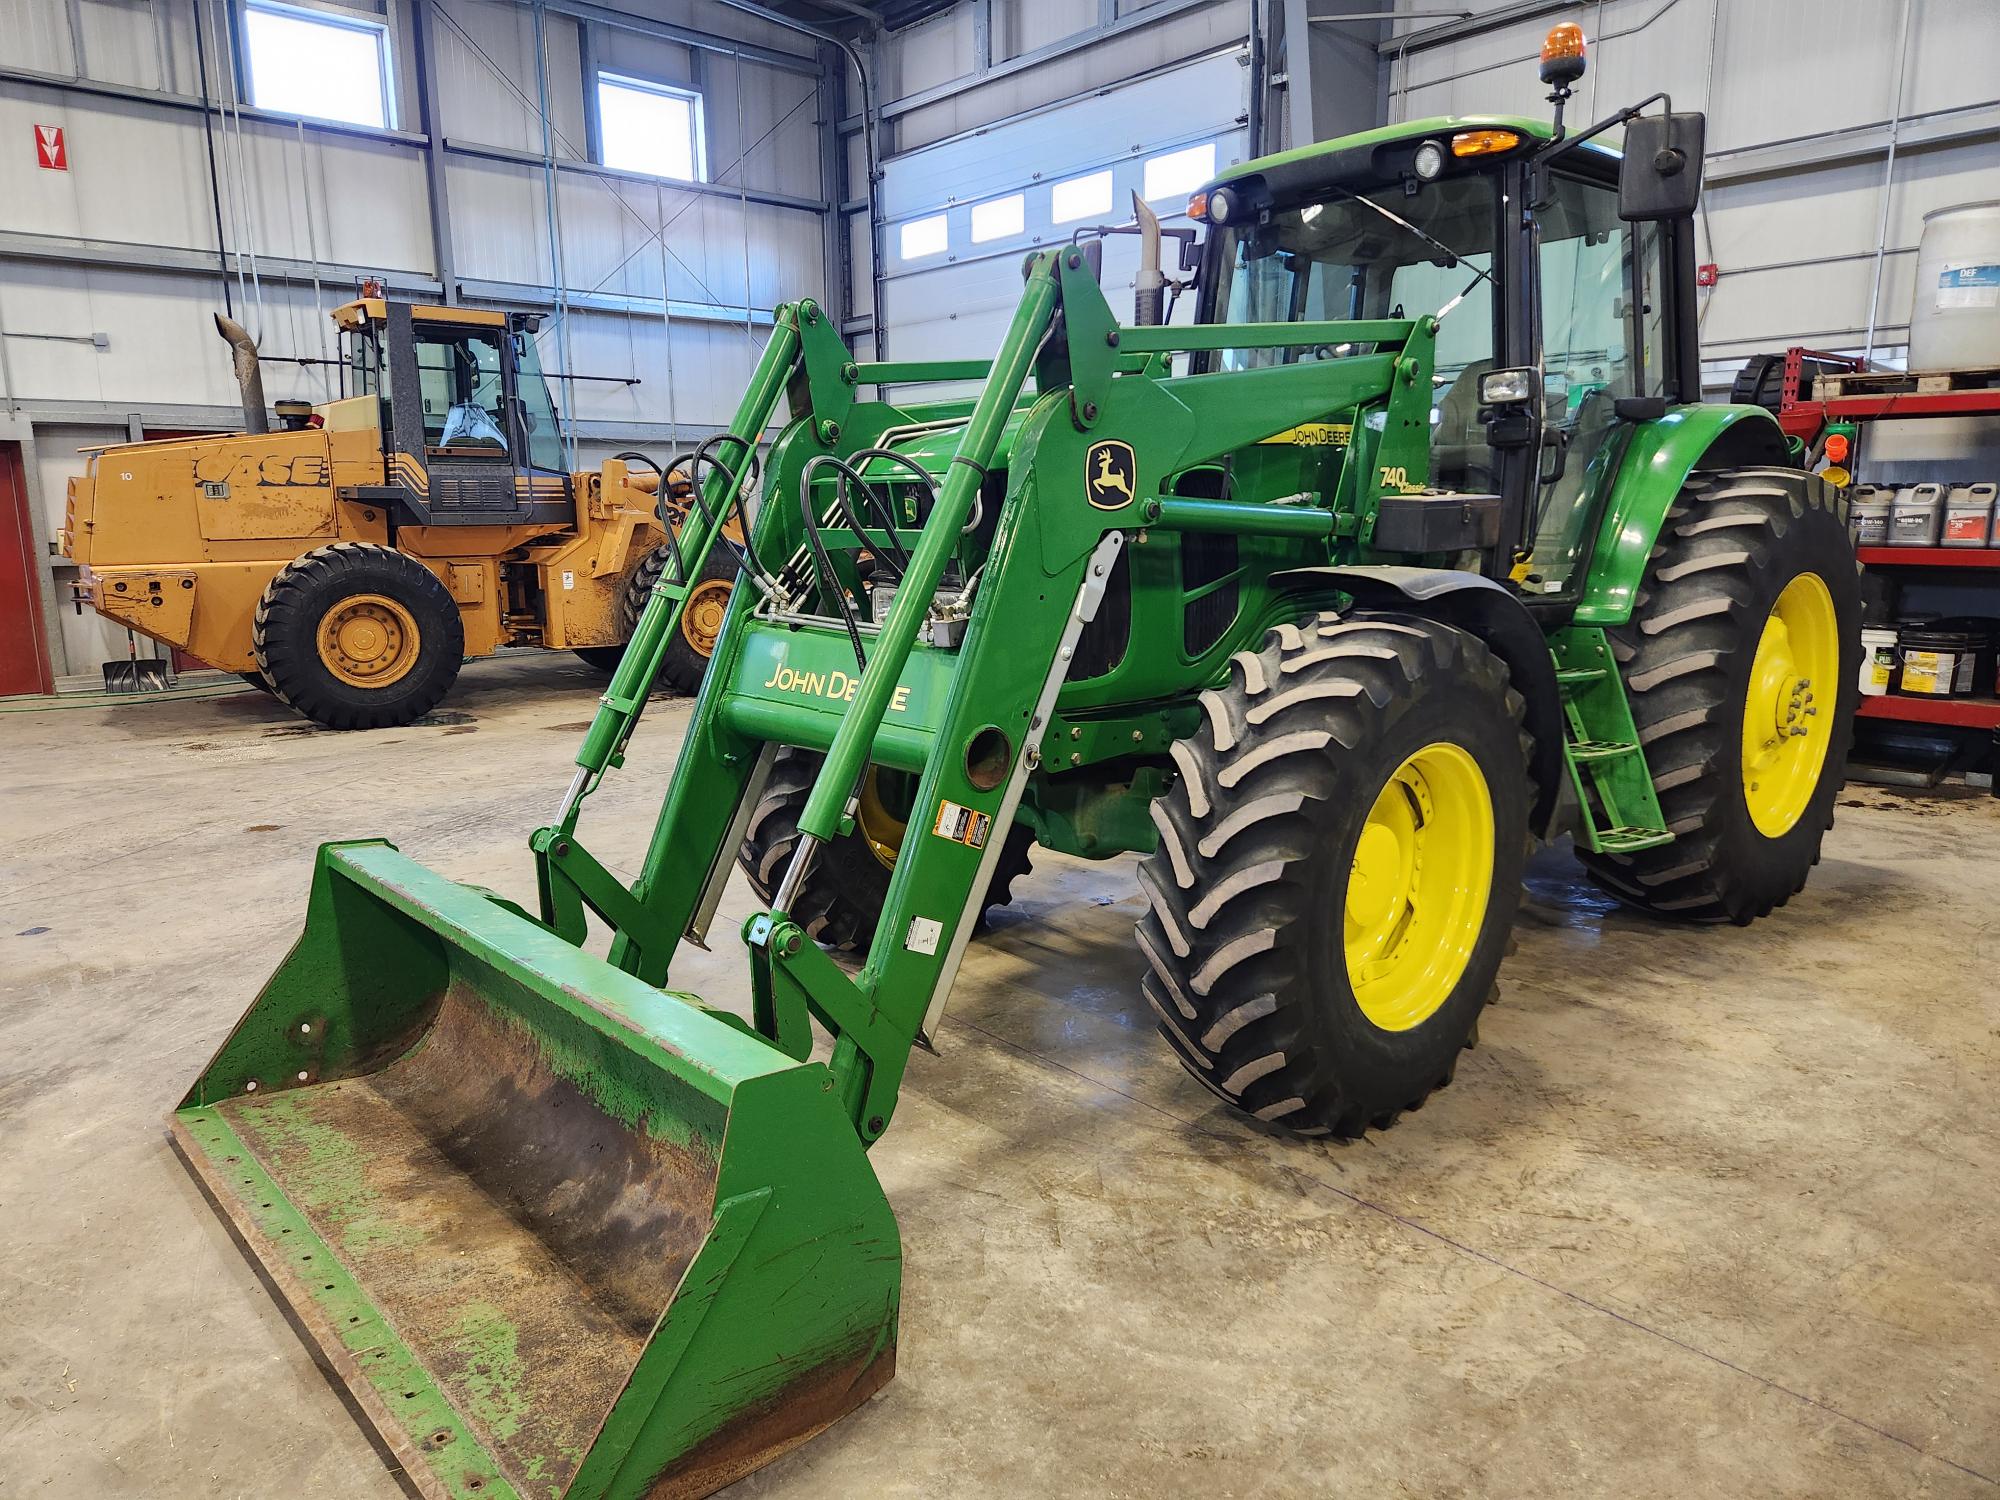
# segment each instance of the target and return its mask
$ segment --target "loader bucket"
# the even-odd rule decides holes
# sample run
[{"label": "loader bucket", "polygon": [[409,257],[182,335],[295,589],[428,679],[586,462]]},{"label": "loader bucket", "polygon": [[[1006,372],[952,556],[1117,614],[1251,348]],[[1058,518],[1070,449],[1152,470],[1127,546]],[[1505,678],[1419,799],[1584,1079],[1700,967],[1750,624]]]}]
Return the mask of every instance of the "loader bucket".
[{"label": "loader bucket", "polygon": [[823,1065],[797,1062],[683,996],[653,988],[478,892],[436,876],[379,841],[322,848],[303,936],[172,1117],[175,1144],[291,1315],[421,1495],[465,1499],[705,1496],[823,1429],[878,1389],[893,1373],[901,1269],[896,1223]]}]

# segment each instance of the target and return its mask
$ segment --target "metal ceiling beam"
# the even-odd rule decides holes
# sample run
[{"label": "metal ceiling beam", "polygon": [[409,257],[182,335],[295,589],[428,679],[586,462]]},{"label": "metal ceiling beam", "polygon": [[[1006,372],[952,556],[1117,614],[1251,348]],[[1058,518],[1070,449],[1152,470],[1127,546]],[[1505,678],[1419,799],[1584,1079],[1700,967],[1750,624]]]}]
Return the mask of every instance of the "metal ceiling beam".
[{"label": "metal ceiling beam", "polygon": [[[1825,167],[1847,161],[1868,159],[1886,154],[1891,138],[1891,123],[1883,121],[1822,134],[1711,152],[1704,167],[1705,182],[1714,184]],[[1989,139],[2000,134],[2000,99],[1975,105],[1902,117],[1894,132],[1899,152]]]},{"label": "metal ceiling beam", "polygon": [[[735,203],[743,200],[762,205],[817,213],[830,212],[832,205],[828,201],[802,196],[714,183],[664,178],[616,169],[579,159],[558,157],[553,165],[558,172],[704,196],[715,196]],[[448,138],[442,144],[449,155],[507,163],[544,170],[546,161],[541,153]]]},{"label": "metal ceiling beam", "polygon": [[[98,97],[199,114],[206,108],[198,97],[94,80],[69,77],[27,69],[0,67],[0,82],[37,88],[72,97]],[[311,135],[334,135],[410,147],[424,147],[429,139],[421,133],[310,119],[244,104],[239,110],[233,103],[227,113],[253,122],[278,125],[288,130],[300,125]],[[220,104],[212,103],[205,110],[218,118],[223,112]]]},{"label": "metal ceiling beam", "polygon": [[585,0],[543,0],[548,12],[678,43],[684,46],[730,56],[741,55],[745,60],[809,76],[816,76],[819,70],[816,58],[749,42],[740,42],[700,29],[635,14]]},{"label": "metal ceiling beam", "polygon": [[[1214,5],[1214,0],[1157,0],[1151,5],[1120,18],[1108,25],[1097,24],[1044,46],[988,66],[983,72],[978,71],[880,105],[878,115],[889,120],[939,101],[1113,39],[1117,37],[1195,9]],[[858,122],[842,121],[842,130],[858,128]],[[1247,33],[1247,8],[1244,12]]]},{"label": "metal ceiling beam", "polygon": [[1498,29],[1553,13],[1577,10],[1577,0],[1518,0],[1512,4],[1499,6],[1467,17],[1395,36],[1384,37],[1378,44],[1378,53],[1401,55]]}]

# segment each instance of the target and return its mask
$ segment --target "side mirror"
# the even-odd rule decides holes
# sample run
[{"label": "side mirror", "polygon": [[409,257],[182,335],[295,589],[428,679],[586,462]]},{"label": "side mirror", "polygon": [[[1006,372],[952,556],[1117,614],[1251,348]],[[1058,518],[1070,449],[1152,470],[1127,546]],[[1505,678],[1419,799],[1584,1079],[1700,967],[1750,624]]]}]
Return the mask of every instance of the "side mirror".
[{"label": "side mirror", "polygon": [[1705,116],[1697,112],[1634,117],[1626,126],[1619,182],[1619,217],[1626,222],[1653,222],[1691,215],[1699,198],[1702,177]]}]

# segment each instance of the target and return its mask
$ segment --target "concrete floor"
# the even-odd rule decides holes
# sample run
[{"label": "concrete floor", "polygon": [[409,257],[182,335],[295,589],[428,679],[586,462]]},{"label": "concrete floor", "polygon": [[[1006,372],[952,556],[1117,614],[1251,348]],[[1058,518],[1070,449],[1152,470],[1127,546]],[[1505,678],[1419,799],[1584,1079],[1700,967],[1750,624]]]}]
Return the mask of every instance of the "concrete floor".
[{"label": "concrete floor", "polygon": [[[1676,930],[1612,910],[1558,850],[1539,857],[1503,995],[1451,1090],[1366,1145],[1297,1144],[1254,1133],[1180,1072],[1137,996],[1132,871],[1046,858],[964,969],[937,1056],[915,1055],[896,1124],[873,1157],[902,1225],[907,1264],[899,1377],[865,1409],[731,1493],[748,1496],[1973,1496],[2000,1490],[2000,985],[2000,801],[1920,801],[1850,789],[1813,886],[1775,919],[1747,930]],[[359,737],[318,732],[258,694],[0,716],[0,1497],[394,1497],[401,1491],[168,1149],[162,1119],[296,935],[317,842],[380,832],[444,873],[532,899],[524,837],[554,803],[595,688],[565,659],[479,663],[432,724]],[[663,702],[585,825],[594,848],[621,866],[638,857],[686,710]],[[694,954],[677,983],[740,998],[723,961]],[[748,908],[737,882],[718,931]]]}]

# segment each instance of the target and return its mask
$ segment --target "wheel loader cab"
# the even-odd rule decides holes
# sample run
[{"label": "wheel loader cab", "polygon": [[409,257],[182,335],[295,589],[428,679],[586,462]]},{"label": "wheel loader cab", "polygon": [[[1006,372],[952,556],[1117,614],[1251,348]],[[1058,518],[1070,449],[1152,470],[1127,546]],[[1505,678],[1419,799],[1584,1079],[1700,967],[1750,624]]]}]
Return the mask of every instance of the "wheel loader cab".
[{"label": "wheel loader cab", "polygon": [[414,305],[364,298],[335,310],[344,341],[343,395],[378,397],[387,484],[365,496],[388,504],[402,525],[566,525],[574,518],[555,413],[534,345],[534,315]]},{"label": "wheel loader cab", "polygon": [[[1200,274],[1199,321],[1216,324],[1437,316],[1429,484],[1436,490],[1500,495],[1500,544],[1482,559],[1481,569],[1542,608],[1574,603],[1598,517],[1636,417],[1660,414],[1656,403],[1618,404],[1631,398],[1699,400],[1689,221],[1626,222],[1619,215],[1619,154],[1591,140],[1536,168],[1553,135],[1547,123],[1519,118],[1426,119],[1246,164],[1195,197],[1189,212],[1211,225]],[[1226,350],[1196,357],[1196,369],[1224,371],[1371,352],[1359,346]],[[1529,371],[1527,399],[1491,402],[1481,387],[1494,372]]]}]

